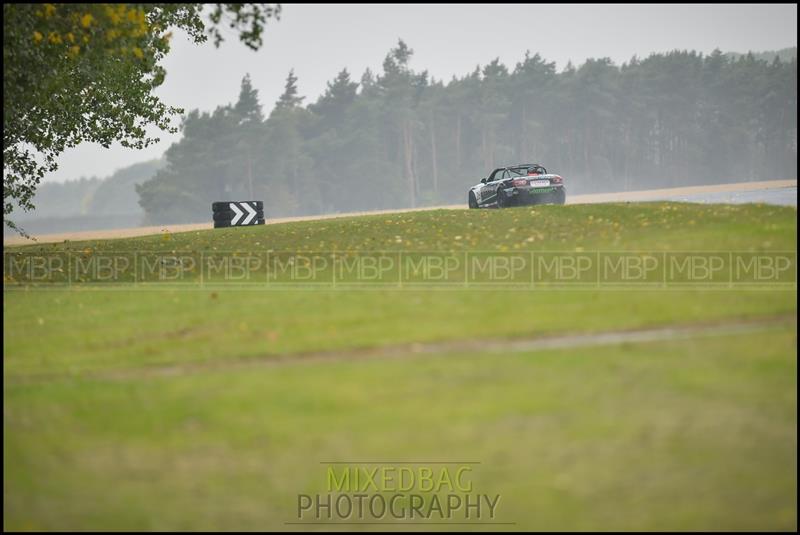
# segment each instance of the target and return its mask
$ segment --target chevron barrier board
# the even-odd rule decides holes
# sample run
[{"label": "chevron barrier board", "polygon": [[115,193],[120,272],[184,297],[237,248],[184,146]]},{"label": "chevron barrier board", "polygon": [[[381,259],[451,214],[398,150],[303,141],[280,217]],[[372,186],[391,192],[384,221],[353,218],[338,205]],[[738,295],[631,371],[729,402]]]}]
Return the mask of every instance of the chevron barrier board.
[{"label": "chevron barrier board", "polygon": [[212,203],[212,213],[214,224],[214,228],[219,228],[237,226],[247,226],[264,224],[265,220],[263,210],[263,201],[222,201]]},{"label": "chevron barrier board", "polygon": [[232,203],[239,205],[247,203],[253,208],[259,211],[263,212],[263,201],[220,201],[212,203],[212,211],[214,212],[225,211],[229,211],[233,209],[229,205]]}]

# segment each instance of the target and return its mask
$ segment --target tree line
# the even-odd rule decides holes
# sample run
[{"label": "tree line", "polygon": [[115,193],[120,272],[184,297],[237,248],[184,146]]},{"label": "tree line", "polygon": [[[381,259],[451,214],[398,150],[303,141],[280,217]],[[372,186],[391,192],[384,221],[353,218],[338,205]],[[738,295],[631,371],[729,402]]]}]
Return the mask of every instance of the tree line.
[{"label": "tree line", "polygon": [[268,19],[279,19],[281,5],[176,3],[154,4],[41,3],[3,3],[3,198],[4,226],[26,235],[9,217],[16,210],[30,211],[34,209],[33,199],[43,176],[58,169],[58,157],[67,149],[85,142],[95,142],[107,147],[114,141],[131,148],[143,148],[159,140],[147,135],[146,127],[152,125],[171,132],[170,118],[183,113],[182,109],[165,105],[153,91],[164,82],[165,70],[160,63],[168,52],[173,29],[182,29],[196,44],[211,39],[217,47],[224,41],[220,25],[224,24],[227,34],[238,34],[239,40],[254,51],[260,48],[264,29]]},{"label": "tree line", "polygon": [[[123,228],[141,225],[145,215],[138,202],[139,198],[134,186],[152,178],[164,163],[160,158],[133,164],[117,170],[107,177],[83,177],[62,182],[47,182],[38,187],[32,201],[37,209],[27,212],[15,206],[15,219],[29,234],[44,234],[99,229]],[[16,233],[13,229],[5,228],[4,234],[12,235]]]},{"label": "tree line", "polygon": [[207,112],[192,111],[182,118],[183,138],[166,150],[166,166],[137,189],[149,223],[201,221],[209,219],[210,203],[217,200],[263,199],[267,217],[369,210],[466,202],[466,191],[495,167],[515,163],[539,163],[563,176],[569,193],[611,191],[797,177],[797,58],[765,60],[749,54],[733,58],[717,50],[708,55],[689,50],[655,54],[616,65],[609,58],[589,59],[577,68],[570,63],[559,73],[554,63],[529,53],[511,69],[497,60],[446,83],[410,67],[413,51],[401,40],[386,56],[380,73],[365,71],[357,82],[343,69],[315,102],[305,104],[293,72],[289,73],[283,93],[266,117],[248,75],[242,81],[238,102]]}]

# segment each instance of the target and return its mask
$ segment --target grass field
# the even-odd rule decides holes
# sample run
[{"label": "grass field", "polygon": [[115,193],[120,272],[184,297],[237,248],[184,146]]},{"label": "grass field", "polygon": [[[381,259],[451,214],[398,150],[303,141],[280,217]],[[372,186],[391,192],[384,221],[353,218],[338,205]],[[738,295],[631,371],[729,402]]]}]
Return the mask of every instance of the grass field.
[{"label": "grass field", "polygon": [[[502,495],[499,529],[796,529],[796,286],[779,288],[469,289],[263,289],[248,287],[93,285],[91,279],[71,287],[29,287],[7,277],[4,298],[4,528],[14,529],[286,529],[294,518],[297,494],[323,491],[326,460],[476,460],[475,487]],[[755,205],[645,204],[558,206],[500,211],[437,211],[326,220],[126,239],[5,248],[6,256],[27,253],[94,255],[110,252],[437,251],[455,256],[465,251],[796,251],[796,208]],[[602,332],[659,326],[723,324],[735,320],[760,320],[763,329],[750,333],[656,342],[512,353],[475,350],[413,356],[413,343],[538,337],[562,333]],[[349,352],[385,346],[410,349],[406,358],[349,358]],[[338,352],[326,360],[291,359],[291,355],[326,354]]]}]

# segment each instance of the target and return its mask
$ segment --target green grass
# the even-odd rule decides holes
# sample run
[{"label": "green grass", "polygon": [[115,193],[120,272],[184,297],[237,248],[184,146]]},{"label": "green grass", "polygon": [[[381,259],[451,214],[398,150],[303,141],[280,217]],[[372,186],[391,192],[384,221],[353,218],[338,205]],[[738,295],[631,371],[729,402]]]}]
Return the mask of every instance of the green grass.
[{"label": "green grass", "polygon": [[64,379],[37,385],[5,385],[5,527],[11,529],[282,529],[293,517],[298,493],[325,492],[325,460],[478,460],[472,479],[475,491],[502,495],[497,521],[516,522],[515,529],[796,529],[796,340],[793,328],[760,333],[669,342],[515,354],[446,354],[395,360],[344,360],[191,373],[175,377],[129,377],[117,380]]},{"label": "green grass", "polygon": [[[483,337],[527,336],[566,331],[591,331],[794,313],[795,292],[770,290],[692,289],[589,289],[522,291],[485,288],[470,290],[397,289],[292,291],[236,289],[222,284],[210,290],[189,282],[182,286],[116,287],[112,290],[97,286],[25,291],[25,286],[4,292],[5,323],[4,360],[6,375],[46,374],[180,362],[257,357],[286,353]],[[93,242],[81,242],[8,248],[6,252],[31,251],[97,254],[107,251],[236,251],[325,249],[365,251],[375,249],[410,250],[512,249],[521,243],[525,250],[564,250],[563,240],[570,236],[570,250],[612,248],[680,251],[728,247],[736,251],[795,250],[796,209],[767,206],[647,203],[628,205],[551,206],[500,211],[447,210],[327,220]]]},{"label": "green grass", "polygon": [[[574,289],[272,289],[219,285],[207,288],[189,285],[38,287],[12,284],[4,292],[4,524],[7,529],[283,529],[292,516],[297,493],[322,490],[325,473],[318,461],[337,459],[477,459],[476,486],[503,494],[502,518],[526,529],[796,529],[796,330],[785,328],[754,335],[519,354],[457,354],[410,358],[261,365],[277,355],[442,341],[519,337],[790,316],[796,314],[796,288]],[[432,251],[458,255],[466,251],[796,251],[796,209],[770,206],[648,203],[525,208],[502,211],[437,211],[326,220],[124,239],[5,248],[5,252],[62,253],[90,256],[106,252]],[[176,376],[158,376],[146,371],[176,364],[186,365]]]},{"label": "green grass", "polygon": [[796,293],[788,291],[684,290],[649,291],[641,290],[587,290],[499,292],[479,291],[228,291],[171,290],[151,291],[54,290],[50,291],[8,291],[4,301],[4,377],[34,376],[179,363],[241,359],[300,352],[370,347],[433,341],[532,336],[562,332],[585,332],[791,314],[796,311]]},{"label": "green grass", "polygon": [[98,240],[22,246],[4,249],[8,251],[66,251],[119,252],[139,250],[158,251],[341,251],[452,251],[475,250],[487,251],[600,249],[605,250],[688,251],[727,250],[742,251],[795,250],[797,208],[755,204],[725,205],[659,202],[651,203],[544,206],[503,210],[441,210],[339,218],[324,220],[157,235],[119,240]]}]

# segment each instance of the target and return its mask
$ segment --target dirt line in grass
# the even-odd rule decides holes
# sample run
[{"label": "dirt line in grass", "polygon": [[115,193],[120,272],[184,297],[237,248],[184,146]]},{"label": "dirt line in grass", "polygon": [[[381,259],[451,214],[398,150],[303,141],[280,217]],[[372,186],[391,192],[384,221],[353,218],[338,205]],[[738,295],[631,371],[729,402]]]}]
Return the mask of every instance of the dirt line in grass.
[{"label": "dirt line in grass", "polygon": [[[74,376],[94,380],[126,380],[140,378],[179,376],[194,373],[271,366],[298,365],[342,361],[401,358],[425,355],[437,355],[475,353],[507,354],[587,347],[658,342],[713,336],[738,335],[797,325],[796,313],[759,318],[723,321],[588,333],[569,333],[501,339],[476,339],[407,344],[379,347],[278,354],[267,354],[249,357],[233,358],[223,358],[213,361],[147,366],[135,368],[79,372]],[[6,383],[37,383],[68,378],[65,374],[37,374],[33,376],[6,378]]]}]

